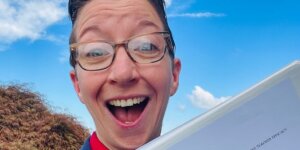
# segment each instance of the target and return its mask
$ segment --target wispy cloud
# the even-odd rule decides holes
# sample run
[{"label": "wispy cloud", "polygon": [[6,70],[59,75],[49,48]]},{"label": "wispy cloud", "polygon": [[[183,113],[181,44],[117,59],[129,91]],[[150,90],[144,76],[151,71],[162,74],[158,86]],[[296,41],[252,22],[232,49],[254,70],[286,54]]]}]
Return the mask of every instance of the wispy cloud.
[{"label": "wispy cloud", "polygon": [[166,2],[170,4],[166,6],[168,6],[167,9],[167,13],[170,14],[184,12],[189,9],[189,8],[195,4],[196,0],[183,0],[185,1],[179,0],[173,0],[169,2]]},{"label": "wispy cloud", "polygon": [[68,43],[69,37],[65,35],[60,35],[46,34],[48,35],[43,35],[41,38],[41,40],[45,40],[53,42],[57,44],[64,45]]},{"label": "wispy cloud", "polygon": [[205,18],[218,17],[222,17],[227,16],[223,13],[219,13],[205,12],[199,12],[195,13],[187,13],[173,14],[169,14],[168,17],[183,17],[198,18]]},{"label": "wispy cloud", "polygon": [[63,0],[50,0],[52,1],[44,0],[5,0],[0,2],[0,39],[1,43],[7,43],[5,44],[11,43],[20,39],[27,38],[31,40],[36,40],[42,37],[45,33],[45,29],[56,22],[62,19],[67,15],[66,10],[66,2]]},{"label": "wispy cloud", "polygon": [[166,7],[169,7],[171,5],[172,1],[173,0],[165,0]]},{"label": "wispy cloud", "polygon": [[199,108],[205,109],[209,109],[213,107],[230,98],[229,96],[225,97],[216,98],[218,97],[216,97],[212,94],[201,87],[199,86],[195,86],[194,91],[193,89],[192,94],[188,95],[189,100],[191,101],[193,105]]},{"label": "wispy cloud", "polygon": [[0,44],[0,52],[5,51],[7,49],[7,45],[5,44]]},{"label": "wispy cloud", "polygon": [[224,13],[218,13],[207,11],[189,12],[190,8],[194,6],[197,2],[196,0],[192,0],[178,1],[167,0],[166,2],[167,10],[167,16],[170,18],[180,17],[191,18],[206,18],[219,17],[223,17],[227,15]]},{"label": "wispy cloud", "polygon": [[180,104],[179,103],[178,108],[181,112],[184,112],[186,109],[186,105],[182,104]]},{"label": "wispy cloud", "polygon": [[70,54],[71,53],[67,50],[69,49],[63,49],[65,50],[61,51],[59,58],[58,58],[60,63],[64,63],[68,62]]}]

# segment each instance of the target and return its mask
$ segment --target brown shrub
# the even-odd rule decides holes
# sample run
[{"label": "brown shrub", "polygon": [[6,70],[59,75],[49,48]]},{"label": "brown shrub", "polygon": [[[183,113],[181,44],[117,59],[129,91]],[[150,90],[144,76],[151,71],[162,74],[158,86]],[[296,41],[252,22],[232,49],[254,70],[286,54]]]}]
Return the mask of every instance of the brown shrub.
[{"label": "brown shrub", "polygon": [[62,150],[75,149],[79,149],[89,134],[87,129],[83,127],[71,116],[64,114],[57,114],[50,111],[48,109],[45,105],[40,95],[30,91],[23,86],[15,85],[11,85],[9,86],[0,86],[0,149],[7,150],[20,149],[24,150],[57,149]]}]

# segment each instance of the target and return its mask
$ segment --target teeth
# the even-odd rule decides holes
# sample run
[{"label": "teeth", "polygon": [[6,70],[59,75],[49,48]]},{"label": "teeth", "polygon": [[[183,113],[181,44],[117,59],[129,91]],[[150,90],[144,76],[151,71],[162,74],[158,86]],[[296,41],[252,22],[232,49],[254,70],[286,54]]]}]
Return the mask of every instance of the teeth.
[{"label": "teeth", "polygon": [[126,121],[125,124],[132,124],[133,122]]},{"label": "teeth", "polygon": [[136,98],[132,98],[128,99],[124,100],[126,99],[116,100],[109,101],[109,104],[113,106],[120,107],[127,107],[132,106],[136,104],[140,104],[142,102],[147,98],[144,97],[140,97]]}]

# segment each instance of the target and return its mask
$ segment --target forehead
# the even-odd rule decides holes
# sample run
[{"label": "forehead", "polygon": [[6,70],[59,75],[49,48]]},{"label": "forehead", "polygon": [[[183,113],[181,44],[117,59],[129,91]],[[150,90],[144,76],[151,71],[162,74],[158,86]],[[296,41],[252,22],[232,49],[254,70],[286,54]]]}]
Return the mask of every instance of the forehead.
[{"label": "forehead", "polygon": [[105,25],[110,23],[113,21],[114,24],[119,24],[120,26],[124,25],[128,25],[135,26],[139,27],[139,25],[150,26],[161,29],[163,26],[159,16],[151,4],[146,0],[91,0],[81,9],[78,15],[76,23],[74,27],[76,33],[78,34],[77,37],[79,37],[84,33],[86,29],[90,28],[94,29],[96,28],[105,30]]}]

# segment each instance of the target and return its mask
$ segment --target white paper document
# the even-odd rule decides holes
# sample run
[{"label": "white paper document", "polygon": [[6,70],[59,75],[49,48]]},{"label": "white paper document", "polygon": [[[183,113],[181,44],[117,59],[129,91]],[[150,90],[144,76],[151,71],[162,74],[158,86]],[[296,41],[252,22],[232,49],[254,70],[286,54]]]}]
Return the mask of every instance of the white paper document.
[{"label": "white paper document", "polygon": [[142,150],[152,149],[189,150],[300,150],[300,62],[295,62],[258,84],[241,94],[229,100],[210,111],[196,118],[160,137],[141,147]]}]

